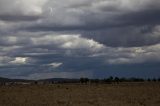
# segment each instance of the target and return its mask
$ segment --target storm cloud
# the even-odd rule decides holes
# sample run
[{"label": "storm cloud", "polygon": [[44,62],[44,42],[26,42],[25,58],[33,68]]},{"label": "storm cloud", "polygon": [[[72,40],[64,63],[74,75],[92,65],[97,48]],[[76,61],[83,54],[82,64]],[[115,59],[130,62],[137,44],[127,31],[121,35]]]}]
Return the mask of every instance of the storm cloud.
[{"label": "storm cloud", "polygon": [[[160,63],[159,53],[160,54],[160,1],[156,0],[82,0],[11,0],[0,0],[0,75],[5,77],[16,78],[36,79],[54,77],[62,77],[77,78],[85,76],[85,77],[102,78],[108,75],[131,76],[154,77],[160,76],[159,70],[160,68],[157,63]],[[149,74],[142,76],[141,70]],[[149,75],[153,71],[158,74]],[[133,69],[134,69],[127,73],[126,70]],[[153,67],[148,67],[149,66],[155,66]]]}]

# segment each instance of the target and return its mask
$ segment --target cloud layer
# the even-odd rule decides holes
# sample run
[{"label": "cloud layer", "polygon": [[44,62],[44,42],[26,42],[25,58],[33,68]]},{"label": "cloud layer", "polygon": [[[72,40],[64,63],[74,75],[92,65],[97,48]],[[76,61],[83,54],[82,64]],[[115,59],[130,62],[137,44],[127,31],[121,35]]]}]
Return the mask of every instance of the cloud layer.
[{"label": "cloud layer", "polygon": [[[132,68],[138,70],[135,65],[145,70],[147,66],[143,64],[151,64],[158,68],[153,68],[157,74],[160,74],[157,70],[160,69],[160,67],[156,66],[160,61],[159,55],[160,53],[160,11],[160,1],[154,0],[81,0],[11,0],[0,0],[0,75],[15,78],[15,77],[22,78],[30,78],[34,79],[34,75],[36,79],[43,78],[43,74],[47,77],[57,77],[79,77],[84,75],[90,77],[103,77],[104,73],[113,75],[114,68],[107,68],[117,66],[120,70],[123,65],[125,70]],[[141,71],[132,71],[136,76]],[[104,70],[109,70],[108,73]],[[117,73],[121,73],[118,70]],[[126,72],[124,75],[128,75]]]}]

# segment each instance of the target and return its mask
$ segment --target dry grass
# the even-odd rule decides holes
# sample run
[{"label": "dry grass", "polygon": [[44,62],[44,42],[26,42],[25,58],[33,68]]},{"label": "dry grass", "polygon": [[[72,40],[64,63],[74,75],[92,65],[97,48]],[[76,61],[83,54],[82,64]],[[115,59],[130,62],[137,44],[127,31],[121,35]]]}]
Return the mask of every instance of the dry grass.
[{"label": "dry grass", "polygon": [[0,89],[0,106],[160,106],[160,83],[145,83],[141,84],[123,84],[113,85],[113,84],[87,85],[66,84],[52,85],[25,85],[5,86],[1,86]]}]

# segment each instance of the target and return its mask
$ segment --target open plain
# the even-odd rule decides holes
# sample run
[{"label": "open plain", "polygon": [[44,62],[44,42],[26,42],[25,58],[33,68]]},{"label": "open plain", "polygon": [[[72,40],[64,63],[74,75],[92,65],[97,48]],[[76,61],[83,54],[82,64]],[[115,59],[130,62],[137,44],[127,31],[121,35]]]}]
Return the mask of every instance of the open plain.
[{"label": "open plain", "polygon": [[158,83],[131,83],[109,84],[62,84],[40,85],[16,85],[4,86],[0,86],[0,106],[160,106],[160,83],[156,82]]}]

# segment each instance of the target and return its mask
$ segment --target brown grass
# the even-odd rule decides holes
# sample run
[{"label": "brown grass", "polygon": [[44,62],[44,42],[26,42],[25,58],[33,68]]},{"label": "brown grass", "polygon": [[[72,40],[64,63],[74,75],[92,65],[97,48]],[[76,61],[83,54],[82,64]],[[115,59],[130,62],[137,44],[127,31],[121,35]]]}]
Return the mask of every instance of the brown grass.
[{"label": "brown grass", "polygon": [[0,89],[0,106],[160,106],[160,83],[135,83],[131,84],[103,84],[95,85],[97,84],[87,85],[70,84],[42,85],[25,85],[5,86],[1,86]]}]

